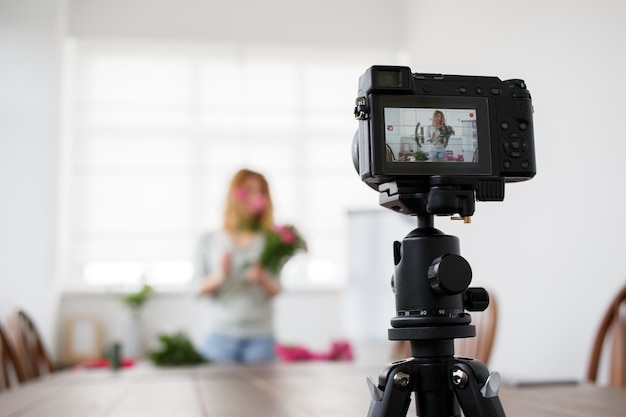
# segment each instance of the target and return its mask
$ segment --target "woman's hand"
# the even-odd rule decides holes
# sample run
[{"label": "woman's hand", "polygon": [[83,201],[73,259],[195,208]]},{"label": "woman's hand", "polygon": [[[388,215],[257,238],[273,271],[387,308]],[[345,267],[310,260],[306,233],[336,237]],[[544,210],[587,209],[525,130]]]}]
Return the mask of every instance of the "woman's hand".
[{"label": "woman's hand", "polygon": [[200,293],[204,295],[209,294],[213,294],[217,292],[220,288],[226,281],[231,272],[232,268],[232,255],[229,253],[225,253],[222,257],[220,264],[220,270],[214,273],[207,276],[202,282],[199,289]]},{"label": "woman's hand", "polygon": [[264,280],[268,279],[266,271],[261,267],[260,263],[256,262],[249,266],[246,272],[246,275],[249,281],[253,284],[259,284]]},{"label": "woman's hand", "polygon": [[256,285],[262,289],[268,297],[272,297],[276,295],[280,292],[281,288],[280,284],[277,280],[270,276],[268,271],[263,268],[259,262],[256,262],[249,266],[246,272],[246,275],[250,283]]}]

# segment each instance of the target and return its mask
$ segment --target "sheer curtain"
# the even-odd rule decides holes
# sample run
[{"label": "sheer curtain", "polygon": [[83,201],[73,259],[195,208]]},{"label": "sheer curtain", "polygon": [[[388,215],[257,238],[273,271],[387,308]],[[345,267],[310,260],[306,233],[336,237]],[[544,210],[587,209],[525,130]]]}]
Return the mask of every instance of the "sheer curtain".
[{"label": "sheer curtain", "polygon": [[352,114],[360,74],[371,64],[393,64],[394,51],[363,51],[220,44],[73,40],[68,55],[71,78],[67,89],[70,129],[64,152],[66,164],[64,180],[67,197],[61,262],[67,288],[133,287],[143,282],[158,286],[183,287],[190,279],[194,246],[200,233],[220,226],[227,181],[238,168],[246,167],[262,171],[270,181],[275,202],[277,223],[294,223],[308,240],[310,251],[287,265],[283,278],[288,288],[340,287],[346,279],[346,210],[359,206],[376,207],[377,195],[360,181],[351,161],[351,140],[357,126]]}]

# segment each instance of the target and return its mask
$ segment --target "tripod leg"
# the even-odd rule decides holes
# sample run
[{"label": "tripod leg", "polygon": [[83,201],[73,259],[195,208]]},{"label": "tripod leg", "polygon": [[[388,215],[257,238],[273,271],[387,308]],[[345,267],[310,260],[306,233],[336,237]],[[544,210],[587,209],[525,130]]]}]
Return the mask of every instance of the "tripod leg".
[{"label": "tripod leg", "polygon": [[413,378],[412,374],[413,370],[412,359],[392,363],[382,370],[379,376],[379,381],[378,385],[369,377],[368,382],[372,398],[368,413],[368,417],[398,417],[406,415],[410,404],[413,385]]},{"label": "tripod leg", "polygon": [[467,417],[505,417],[505,413],[498,396],[498,392],[500,383],[500,378],[498,373],[489,374],[487,367],[481,362],[477,360],[465,359],[458,358],[451,368],[453,385],[459,403],[464,412]]}]

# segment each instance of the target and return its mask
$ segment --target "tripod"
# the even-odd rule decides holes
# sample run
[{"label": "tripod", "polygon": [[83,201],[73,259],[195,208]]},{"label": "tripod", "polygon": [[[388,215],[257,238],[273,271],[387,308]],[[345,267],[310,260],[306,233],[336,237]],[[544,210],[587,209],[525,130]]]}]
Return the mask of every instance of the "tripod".
[{"label": "tripod", "polygon": [[475,327],[470,325],[471,317],[466,311],[482,311],[487,308],[490,299],[485,289],[469,287],[472,275],[470,265],[460,255],[459,240],[434,228],[433,214],[417,214],[418,228],[409,233],[401,242],[394,242],[394,255],[395,271],[393,281],[397,316],[392,319],[388,335],[390,340],[410,340],[412,357],[388,364],[380,373],[378,383],[368,377],[368,383],[372,399],[367,417],[397,417],[406,415],[411,401],[411,393],[415,391],[417,415],[421,417],[460,417],[459,405],[466,417],[504,417],[505,413],[498,397],[500,379],[497,373],[490,374],[486,366],[480,361],[467,358],[454,357],[454,338],[475,337]]}]

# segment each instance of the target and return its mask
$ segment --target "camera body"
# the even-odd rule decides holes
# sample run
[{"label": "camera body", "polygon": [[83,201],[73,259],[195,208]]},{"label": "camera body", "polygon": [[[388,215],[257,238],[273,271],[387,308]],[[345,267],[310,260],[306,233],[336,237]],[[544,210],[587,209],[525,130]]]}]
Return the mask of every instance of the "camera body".
[{"label": "camera body", "polygon": [[360,123],[353,142],[353,161],[362,181],[382,193],[427,193],[434,187],[444,187],[471,191],[477,200],[501,202],[504,198],[504,183],[530,180],[536,172],[531,96],[523,80],[503,81],[496,77],[450,75],[413,73],[409,67],[397,66],[372,66],[359,78],[359,90],[355,108],[355,116]]}]

